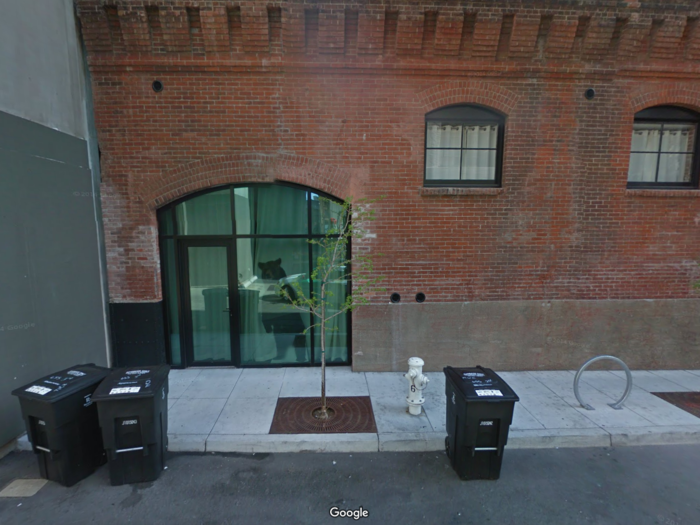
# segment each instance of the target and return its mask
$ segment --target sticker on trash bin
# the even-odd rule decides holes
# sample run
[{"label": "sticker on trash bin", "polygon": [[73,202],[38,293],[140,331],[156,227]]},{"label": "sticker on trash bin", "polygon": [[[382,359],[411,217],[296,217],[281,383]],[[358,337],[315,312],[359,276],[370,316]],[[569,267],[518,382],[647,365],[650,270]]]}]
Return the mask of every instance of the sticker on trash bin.
[{"label": "sticker on trash bin", "polygon": [[78,371],[71,370],[67,372],[67,374],[78,377],[85,376],[86,374],[82,372]]},{"label": "sticker on trash bin", "polygon": [[132,393],[137,393],[140,391],[141,387],[125,387],[121,388],[112,388],[109,395],[121,394]]},{"label": "sticker on trash bin", "polygon": [[28,392],[33,393],[41,395],[45,395],[50,392],[52,391],[52,389],[36,385],[35,385],[28,388],[24,391]]},{"label": "sticker on trash bin", "polygon": [[476,394],[481,397],[482,396],[501,396],[502,398],[502,392],[499,390],[475,390]]}]

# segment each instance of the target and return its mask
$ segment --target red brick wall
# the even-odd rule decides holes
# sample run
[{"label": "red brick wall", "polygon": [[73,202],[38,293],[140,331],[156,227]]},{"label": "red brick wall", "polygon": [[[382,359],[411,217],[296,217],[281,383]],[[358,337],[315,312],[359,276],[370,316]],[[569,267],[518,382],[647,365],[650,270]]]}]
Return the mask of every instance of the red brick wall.
[{"label": "red brick wall", "polygon": [[[376,271],[387,276],[387,288],[410,296],[422,290],[430,302],[531,299],[698,298],[690,283],[700,278],[700,191],[627,191],[626,182],[634,112],[653,104],[677,104],[700,111],[700,5],[695,1],[662,2],[578,1],[419,2],[187,1],[160,2],[76,0],[91,71],[103,177],[103,201],[111,302],[159,301],[161,295],[155,209],[177,197],[220,183],[287,179],[340,196],[387,196],[377,207],[376,236],[365,247],[386,254],[376,262]],[[423,189],[424,115],[430,110],[453,103],[481,103],[507,114],[502,189]],[[160,94],[150,88],[156,78],[165,84]],[[592,101],[582,95],[591,86],[598,93]]]}]

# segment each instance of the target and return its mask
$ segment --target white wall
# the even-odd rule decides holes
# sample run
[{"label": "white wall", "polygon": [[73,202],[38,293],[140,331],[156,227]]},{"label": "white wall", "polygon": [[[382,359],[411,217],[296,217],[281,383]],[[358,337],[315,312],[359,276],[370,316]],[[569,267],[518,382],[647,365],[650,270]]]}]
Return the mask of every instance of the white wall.
[{"label": "white wall", "polygon": [[85,90],[80,41],[77,36],[76,21],[72,0],[0,0],[0,110],[41,124],[83,139],[87,137],[84,97]]}]

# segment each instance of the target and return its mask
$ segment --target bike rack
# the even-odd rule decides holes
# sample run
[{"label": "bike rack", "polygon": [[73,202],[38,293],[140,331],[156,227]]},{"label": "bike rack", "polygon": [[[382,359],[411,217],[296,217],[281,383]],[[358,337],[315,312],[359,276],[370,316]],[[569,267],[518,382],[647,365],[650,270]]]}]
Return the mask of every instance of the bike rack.
[{"label": "bike rack", "polygon": [[622,405],[626,400],[630,394],[633,386],[633,381],[631,371],[623,361],[616,357],[608,355],[602,355],[590,359],[584,363],[575,375],[573,388],[576,398],[582,407],[588,410],[595,410],[592,406],[584,402],[581,397],[579,391],[579,384],[580,378],[584,370],[591,364],[599,360],[608,359],[614,361],[622,366],[625,372],[627,380],[626,388],[622,396],[617,402],[608,404],[611,408],[618,410],[622,409]]}]

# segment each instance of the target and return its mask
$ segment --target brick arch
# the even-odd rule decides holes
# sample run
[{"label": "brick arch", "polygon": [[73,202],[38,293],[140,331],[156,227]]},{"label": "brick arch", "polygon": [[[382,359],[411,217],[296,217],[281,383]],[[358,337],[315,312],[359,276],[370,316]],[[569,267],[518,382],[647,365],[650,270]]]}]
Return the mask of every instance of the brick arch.
[{"label": "brick arch", "polygon": [[519,96],[514,92],[493,83],[481,81],[459,81],[442,83],[425,90],[417,94],[417,103],[425,113],[449,105],[465,103],[479,104],[493,108],[507,115],[513,111],[519,102]]},{"label": "brick arch", "polygon": [[191,193],[219,185],[252,182],[268,182],[283,181],[296,183],[324,192],[341,199],[348,197],[351,181],[351,174],[343,169],[309,158],[290,154],[234,154],[203,159],[191,162],[163,172],[161,176],[146,187],[142,193],[144,202],[149,209],[154,210],[166,204]]},{"label": "brick arch", "polygon": [[629,105],[632,116],[639,111],[649,107],[661,105],[674,105],[700,112],[700,90],[683,87],[676,87],[672,88],[657,88],[640,93],[632,97],[629,101]]}]

